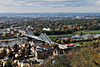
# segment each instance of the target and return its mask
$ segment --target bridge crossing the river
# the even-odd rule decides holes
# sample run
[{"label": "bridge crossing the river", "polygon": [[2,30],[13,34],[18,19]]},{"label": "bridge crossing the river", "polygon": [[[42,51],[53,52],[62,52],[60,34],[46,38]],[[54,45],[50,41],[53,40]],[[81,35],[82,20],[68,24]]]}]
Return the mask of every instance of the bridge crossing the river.
[{"label": "bridge crossing the river", "polygon": [[45,33],[41,33],[39,36],[35,36],[32,32],[33,31],[28,30],[27,29],[26,34],[23,34],[24,36],[36,39],[42,41],[47,42],[45,43],[53,44],[54,43]]}]

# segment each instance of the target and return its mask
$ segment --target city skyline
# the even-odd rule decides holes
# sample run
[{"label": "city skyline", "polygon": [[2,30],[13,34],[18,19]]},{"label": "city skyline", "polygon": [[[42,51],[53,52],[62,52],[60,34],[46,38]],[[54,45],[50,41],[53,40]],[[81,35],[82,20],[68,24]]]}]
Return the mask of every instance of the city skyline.
[{"label": "city skyline", "polygon": [[29,1],[25,0],[6,0],[4,3],[4,0],[0,0],[0,6],[1,10],[0,8],[0,13],[100,13],[100,7],[99,9],[100,3],[100,1],[98,0],[93,1],[95,0],[87,0],[89,1],[85,0],[84,1],[78,0],[37,0],[39,1],[35,0],[27,0]]}]

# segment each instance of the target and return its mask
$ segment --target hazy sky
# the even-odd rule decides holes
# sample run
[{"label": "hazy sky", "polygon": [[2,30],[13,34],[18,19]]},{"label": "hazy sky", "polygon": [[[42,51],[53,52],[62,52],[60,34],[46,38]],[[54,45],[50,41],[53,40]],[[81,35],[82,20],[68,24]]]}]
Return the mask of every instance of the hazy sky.
[{"label": "hazy sky", "polygon": [[61,13],[65,12],[63,13],[69,13],[67,12],[72,13],[84,12],[84,13],[88,12],[92,13],[92,12],[96,13],[100,13],[100,0],[0,0],[0,13],[13,13],[11,12],[16,13],[36,13],[34,12],[39,13]]}]

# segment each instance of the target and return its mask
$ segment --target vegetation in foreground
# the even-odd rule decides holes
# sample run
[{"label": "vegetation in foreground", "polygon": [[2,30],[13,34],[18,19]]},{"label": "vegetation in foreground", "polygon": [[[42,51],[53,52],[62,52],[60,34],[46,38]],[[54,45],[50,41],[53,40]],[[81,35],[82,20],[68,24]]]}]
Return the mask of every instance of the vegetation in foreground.
[{"label": "vegetation in foreground", "polygon": [[68,53],[66,54],[56,56],[55,55],[53,59],[49,58],[45,61],[48,61],[46,62],[42,65],[40,66],[43,67],[100,67],[100,38],[97,39],[97,40],[87,43],[80,47],[76,49],[74,49]]}]

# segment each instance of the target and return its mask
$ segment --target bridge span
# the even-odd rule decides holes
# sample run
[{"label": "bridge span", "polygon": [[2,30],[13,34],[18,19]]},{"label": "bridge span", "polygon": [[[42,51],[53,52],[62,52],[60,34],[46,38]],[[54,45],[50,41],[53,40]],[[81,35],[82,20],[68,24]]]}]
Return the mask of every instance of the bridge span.
[{"label": "bridge span", "polygon": [[38,36],[36,36],[29,30],[28,29],[24,35],[23,33],[24,36],[36,39],[42,41],[43,41],[47,43],[51,44],[55,43],[44,33],[42,33]]}]

